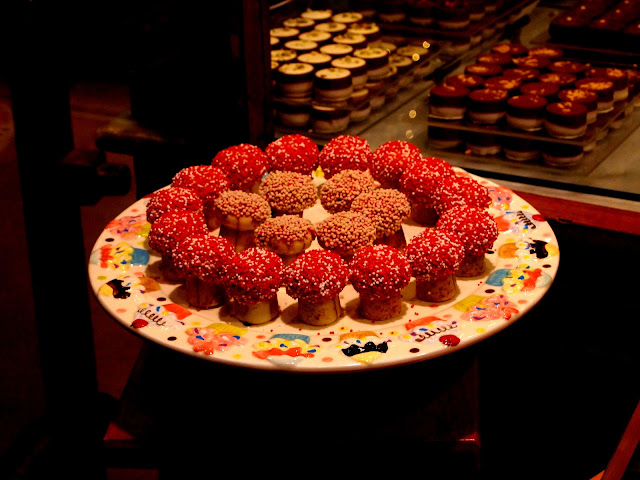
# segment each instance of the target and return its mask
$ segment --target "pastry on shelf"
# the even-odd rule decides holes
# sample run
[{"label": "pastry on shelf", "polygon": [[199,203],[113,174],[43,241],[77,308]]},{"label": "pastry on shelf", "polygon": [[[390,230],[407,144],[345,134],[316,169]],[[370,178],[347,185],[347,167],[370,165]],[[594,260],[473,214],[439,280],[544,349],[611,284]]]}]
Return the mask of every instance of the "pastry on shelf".
[{"label": "pastry on shelf", "polygon": [[471,90],[466,87],[447,84],[443,84],[432,87],[429,93],[429,116],[433,118],[447,120],[458,120],[464,118],[467,111],[468,101]]},{"label": "pastry on shelf", "polygon": [[333,134],[343,132],[348,128],[351,117],[351,112],[347,105],[343,106],[334,106],[318,104],[313,104],[310,108],[310,123],[313,131],[322,134]]},{"label": "pastry on shelf", "polygon": [[575,87],[596,93],[598,97],[597,110],[599,114],[607,113],[613,110],[614,106],[614,82],[603,77],[586,77],[575,82]]},{"label": "pastry on shelf", "polygon": [[504,117],[505,117],[508,97],[508,93],[506,90],[489,88],[483,88],[469,92],[468,101],[467,114],[469,119],[473,122],[479,124],[495,124]]},{"label": "pastry on shelf", "polygon": [[345,55],[331,60],[329,64],[333,67],[349,70],[351,73],[352,84],[354,90],[365,88],[368,78],[367,65],[365,60],[351,55]]},{"label": "pastry on shelf", "polygon": [[478,125],[476,129],[466,132],[465,140],[467,149],[471,154],[484,157],[485,156],[495,155],[499,154],[502,148],[501,146],[500,137],[497,133],[498,129],[497,125],[490,124],[488,125]]},{"label": "pastry on shelf", "polygon": [[297,61],[303,63],[311,65],[313,68],[314,72],[331,66],[331,62],[333,58],[329,55],[321,52],[317,50],[312,50],[307,52],[301,53],[297,56]]},{"label": "pastry on shelf", "polygon": [[598,97],[596,93],[589,90],[577,88],[572,88],[559,91],[557,96],[560,101],[565,102],[571,102],[583,104],[587,109],[587,124],[591,124],[596,121],[598,113],[597,109],[598,103]]},{"label": "pastry on shelf", "polygon": [[584,157],[584,147],[581,145],[576,145],[567,143],[551,142],[541,142],[541,153],[544,163],[550,166],[564,168],[576,166],[581,162]]},{"label": "pastry on shelf", "polygon": [[313,92],[314,78],[315,71],[314,66],[308,63],[298,62],[291,62],[279,66],[275,73],[275,81],[278,94],[285,98],[292,99],[310,100]]},{"label": "pastry on shelf", "polygon": [[613,98],[614,102],[624,101],[628,99],[629,95],[629,82],[628,71],[625,69],[617,67],[591,67],[586,70],[585,75],[586,77],[597,78],[603,78],[613,82]]},{"label": "pastry on shelf", "polygon": [[344,102],[348,100],[353,91],[353,83],[351,71],[345,68],[330,67],[316,71],[314,75],[313,90],[314,98],[319,102]]},{"label": "pastry on shelf", "polygon": [[510,97],[507,102],[506,119],[508,125],[517,130],[532,132],[542,129],[544,125],[545,111],[548,102],[546,98],[538,95],[523,94]]},{"label": "pastry on shelf", "polygon": [[583,104],[571,102],[554,102],[546,105],[546,113],[544,121],[544,128],[549,135],[556,138],[569,139],[578,138],[584,135],[587,129],[587,109]]}]

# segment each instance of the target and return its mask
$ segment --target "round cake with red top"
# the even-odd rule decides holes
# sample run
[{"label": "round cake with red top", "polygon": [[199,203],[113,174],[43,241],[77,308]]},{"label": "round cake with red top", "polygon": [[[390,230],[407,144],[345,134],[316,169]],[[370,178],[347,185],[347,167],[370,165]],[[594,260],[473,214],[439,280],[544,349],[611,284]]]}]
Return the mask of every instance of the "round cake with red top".
[{"label": "round cake with red top", "polygon": [[488,64],[499,65],[502,69],[506,68],[512,63],[513,57],[506,53],[499,53],[493,52],[491,53],[481,54],[476,57],[476,62],[480,64]]},{"label": "round cake with red top", "polygon": [[560,90],[569,88],[573,87],[576,80],[577,80],[577,76],[574,74],[566,72],[548,72],[539,76],[539,81],[557,84]]},{"label": "round cake with red top", "polygon": [[546,108],[548,102],[546,98],[541,96],[524,94],[525,95],[516,95],[508,99],[507,104],[506,118],[508,125],[517,130],[530,131],[536,131],[543,128]]},{"label": "round cake with red top", "polygon": [[551,61],[548,57],[544,56],[526,55],[528,56],[516,57],[511,60],[513,64],[518,67],[525,67],[532,68],[536,69],[540,71],[544,71],[550,65]]},{"label": "round cake with red top", "polygon": [[484,78],[479,75],[461,73],[452,75],[445,78],[444,83],[451,86],[458,87],[464,87],[470,90],[481,88],[484,82]]},{"label": "round cake with red top", "polygon": [[368,170],[372,152],[369,143],[363,138],[353,135],[340,135],[333,138],[327,143],[322,148],[319,155],[319,164],[326,179],[330,178],[335,174],[342,170],[350,169],[361,170]]},{"label": "round cake with red top", "polygon": [[400,140],[392,140],[382,144],[373,151],[370,161],[370,171],[374,179],[379,182],[382,187],[389,188],[397,188],[400,177],[407,167],[418,161],[422,160],[422,154],[420,150],[416,145],[406,141]]},{"label": "round cake with red top", "polygon": [[548,82],[535,81],[535,82],[526,83],[521,86],[520,90],[522,94],[533,95],[540,96],[546,98],[548,102],[554,101],[560,89],[559,85],[554,83]]},{"label": "round cake with red top", "polygon": [[485,255],[492,247],[498,236],[499,232],[495,220],[487,210],[466,205],[452,207],[441,214],[436,225],[437,229],[455,233],[459,235],[463,245],[465,255],[455,274],[460,277],[470,277],[483,274],[485,270]]},{"label": "round cake with red top", "polygon": [[360,294],[359,309],[361,315],[370,320],[376,321],[387,320],[396,316],[402,312],[402,291],[410,282],[412,275],[411,265],[405,256],[395,248],[387,245],[375,245],[359,249],[350,264],[351,272],[349,278],[354,289]]},{"label": "round cake with red top", "polygon": [[231,312],[233,316],[244,322],[251,324],[263,324],[277,317],[280,312],[277,296],[278,291],[282,284],[282,275],[284,267],[283,261],[275,252],[259,247],[251,247],[231,257],[225,265],[223,283],[228,298],[232,299]]},{"label": "round cake with red top", "polygon": [[338,254],[322,249],[313,249],[303,253],[293,262],[284,269],[282,282],[288,295],[298,301],[298,318],[304,323],[316,326],[328,325],[338,320],[342,314],[339,295],[348,283],[350,270],[348,265]]},{"label": "round cake with red top", "polygon": [[149,199],[146,206],[146,217],[148,222],[153,224],[159,219],[162,214],[175,209],[189,210],[203,213],[204,209],[204,203],[202,199],[196,191],[190,188],[178,187],[168,187],[153,193]]},{"label": "round cake with red top", "polygon": [[236,253],[235,248],[227,239],[202,233],[190,236],[178,242],[173,253],[173,260],[175,267],[184,281],[187,302],[192,306],[198,308],[211,308],[220,306],[225,303],[226,298],[222,283],[225,266]]},{"label": "round cake with red top", "polygon": [[427,229],[411,239],[406,248],[404,253],[409,261],[412,269],[413,275],[416,279],[416,298],[423,301],[434,302],[443,302],[449,300],[457,294],[457,281],[455,275],[463,260],[465,253],[464,246],[460,238],[456,233],[438,229]]},{"label": "round cake with red top", "polygon": [[508,94],[506,90],[486,88],[471,91],[468,97],[468,116],[473,122],[481,124],[495,124],[506,115],[506,109]]},{"label": "round cake with red top", "polygon": [[575,82],[575,87],[594,92],[598,97],[598,108],[597,106],[598,113],[606,113],[614,109],[614,83],[613,81],[603,77],[585,77],[587,78],[580,79]]},{"label": "round cake with red top", "polygon": [[502,75],[507,78],[518,78],[523,83],[536,81],[540,74],[540,70],[530,67],[514,67],[503,70]]},{"label": "round cake with red top", "polygon": [[579,103],[567,102],[555,102],[547,105],[544,126],[549,135],[558,138],[570,139],[580,137],[586,133],[587,125],[587,110],[585,106]]},{"label": "round cake with red top", "polygon": [[613,96],[614,102],[627,100],[629,93],[629,79],[627,70],[621,68],[609,67],[590,67],[586,72],[586,77],[604,78],[613,82],[614,86],[614,91]]},{"label": "round cake with red top", "polygon": [[511,96],[518,92],[522,82],[520,78],[513,76],[509,77],[509,76],[500,75],[498,76],[492,77],[485,80],[483,86],[484,88],[500,90],[505,90]]},{"label": "round cake with red top", "polygon": [[586,64],[577,61],[567,60],[558,60],[551,62],[548,68],[551,72],[569,74],[575,75],[577,77],[583,76],[586,70]]},{"label": "round cake with red top", "polygon": [[464,118],[467,108],[467,104],[470,90],[465,87],[445,84],[435,86],[430,90],[429,99],[429,116],[442,119],[460,119]]},{"label": "round cake with red top", "polygon": [[582,104],[587,108],[587,124],[590,124],[596,121],[597,117],[598,96],[595,92],[584,89],[574,88],[572,89],[565,89],[558,92],[558,99],[563,102],[567,101]]},{"label": "round cake with red top", "polygon": [[497,64],[487,63],[476,63],[467,65],[464,69],[464,73],[471,75],[476,75],[485,78],[492,77],[501,74],[503,70],[503,67]]},{"label": "round cake with red top", "polygon": [[318,165],[319,149],[317,145],[308,137],[300,134],[288,134],[281,137],[268,144],[265,150],[269,163],[269,170],[277,170],[298,172],[302,174],[311,175],[316,169]]},{"label": "round cake with red top", "polygon": [[528,52],[528,48],[523,45],[519,43],[507,43],[504,42],[493,45],[491,48],[491,52],[510,56],[511,57],[516,57],[526,55]]},{"label": "round cake with red top", "polygon": [[528,56],[535,57],[541,57],[554,61],[558,60],[564,56],[564,50],[558,47],[547,45],[543,45],[535,47],[531,47],[528,52]]},{"label": "round cake with red top", "polygon": [[268,158],[264,151],[255,145],[245,143],[241,143],[224,149],[217,153],[212,160],[211,164],[223,170],[229,178],[231,189],[243,190],[247,191],[256,190],[262,177],[268,169],[269,163]]}]

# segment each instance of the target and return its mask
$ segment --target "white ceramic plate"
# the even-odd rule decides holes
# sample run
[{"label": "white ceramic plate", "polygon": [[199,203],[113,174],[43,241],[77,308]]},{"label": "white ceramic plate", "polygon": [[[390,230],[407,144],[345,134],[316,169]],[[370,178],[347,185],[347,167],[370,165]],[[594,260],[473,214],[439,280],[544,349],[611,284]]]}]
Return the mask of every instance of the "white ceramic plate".
[{"label": "white ceramic plate", "polygon": [[[164,282],[158,270],[159,256],[147,247],[148,224],[145,215],[147,198],[137,201],[109,223],[96,242],[88,267],[91,286],[101,304],[114,319],[140,337],[171,349],[209,361],[258,369],[309,372],[355,371],[392,366],[426,360],[455,352],[495,334],[519,319],[543,297],[555,277],[559,262],[559,250],[554,232],[535,208],[509,190],[485,179],[471,175],[490,189],[493,202],[489,210],[498,223],[500,233],[492,251],[486,254],[487,273],[479,277],[457,280],[459,292],[452,300],[437,304],[418,301],[415,297],[415,280],[403,292],[403,310],[400,316],[384,322],[372,322],[361,317],[357,310],[359,296],[349,284],[340,295],[344,316],[334,324],[324,327],[313,327],[296,321],[297,303],[281,288],[278,296],[281,313],[274,321],[258,326],[245,325],[230,316],[226,306],[208,310],[198,310],[188,306],[182,285]],[[318,202],[314,208],[305,211],[305,216],[315,223],[328,215]],[[407,241],[424,228],[408,220],[403,226]],[[311,248],[319,248],[315,241]]]}]

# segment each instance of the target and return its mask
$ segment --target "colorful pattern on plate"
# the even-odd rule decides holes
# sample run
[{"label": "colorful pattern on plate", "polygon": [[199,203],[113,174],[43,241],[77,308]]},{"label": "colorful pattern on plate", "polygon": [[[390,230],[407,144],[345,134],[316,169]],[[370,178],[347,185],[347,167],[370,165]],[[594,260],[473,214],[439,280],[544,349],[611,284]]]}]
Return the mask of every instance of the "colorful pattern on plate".
[{"label": "colorful pattern on plate", "polygon": [[[398,316],[387,321],[376,322],[365,319],[358,312],[359,296],[350,284],[345,287],[339,297],[343,315],[336,323],[323,327],[311,327],[297,321],[297,302],[288,296],[282,287],[278,293],[279,317],[263,325],[244,325],[231,315],[229,305],[200,311],[188,305],[183,284],[164,282],[158,267],[160,257],[145,244],[149,226],[144,214],[147,199],[141,199],[108,224],[96,242],[88,266],[91,285],[99,301],[116,320],[144,338],[173,349],[205,360],[259,369],[307,371],[353,371],[398,365],[432,358],[452,352],[495,334],[510,325],[535,306],[553,282],[559,264],[559,250],[554,233],[542,215],[510,190],[457,169],[461,174],[473,177],[488,188],[492,202],[489,211],[499,227],[499,237],[485,258],[487,270],[481,277],[457,278],[458,294],[450,301],[439,303],[421,302],[415,298],[415,279],[402,292],[402,311]],[[305,217],[316,223],[329,216],[319,202],[305,213]],[[408,241],[425,228],[410,222],[402,225]],[[318,186],[325,180],[317,172],[314,176]],[[315,241],[310,248],[320,248]]]}]

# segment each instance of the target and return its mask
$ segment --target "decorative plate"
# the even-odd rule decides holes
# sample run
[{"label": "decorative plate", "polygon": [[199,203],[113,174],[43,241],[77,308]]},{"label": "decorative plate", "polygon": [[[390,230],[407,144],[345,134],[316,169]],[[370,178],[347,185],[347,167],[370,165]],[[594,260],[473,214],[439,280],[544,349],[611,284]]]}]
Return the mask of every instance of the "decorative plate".
[{"label": "decorative plate", "polygon": [[[489,211],[494,216],[500,232],[493,249],[486,254],[486,270],[483,276],[457,280],[459,292],[452,300],[440,303],[427,303],[415,299],[415,279],[403,291],[403,308],[400,315],[390,320],[377,322],[367,320],[358,314],[359,294],[348,284],[339,296],[344,315],[332,325],[317,328],[297,321],[297,302],[280,289],[278,299],[281,312],[277,318],[263,325],[246,325],[231,316],[226,305],[218,308],[198,311],[187,304],[183,285],[165,281],[159,271],[160,256],[148,247],[147,238],[150,226],[145,217],[147,198],[140,199],[109,223],[98,239],[91,254],[88,269],[91,286],[101,304],[114,319],[132,332],[147,340],[177,351],[209,361],[264,370],[288,370],[304,372],[344,372],[387,367],[426,360],[455,352],[495,334],[519,319],[541,299],[554,280],[559,265],[559,249],[555,235],[545,218],[529,204],[508,189],[476,176],[471,176],[490,189],[492,201]],[[314,207],[305,211],[304,216],[315,223],[329,215],[318,202]],[[408,220],[402,225],[407,241],[425,228]],[[315,241],[310,248],[320,248]]]}]

